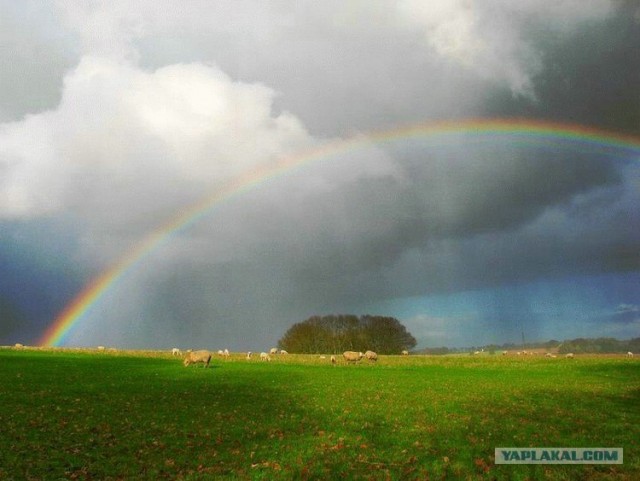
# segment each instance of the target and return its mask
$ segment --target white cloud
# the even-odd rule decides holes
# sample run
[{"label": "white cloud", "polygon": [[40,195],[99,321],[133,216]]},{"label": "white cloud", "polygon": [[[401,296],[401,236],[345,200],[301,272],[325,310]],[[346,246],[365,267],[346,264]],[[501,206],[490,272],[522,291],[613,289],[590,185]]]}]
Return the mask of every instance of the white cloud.
[{"label": "white cloud", "polygon": [[286,112],[275,114],[271,110],[275,93],[265,85],[234,82],[214,65],[192,64],[174,65],[147,72],[130,63],[101,57],[84,57],[78,66],[66,75],[61,103],[55,110],[30,116],[21,121],[0,125],[0,141],[3,146],[0,165],[3,174],[0,183],[0,215],[7,217],[31,217],[59,211],[65,208],[85,212],[87,216],[112,211],[115,201],[121,205],[117,212],[126,217],[138,208],[146,211],[175,201],[174,194],[187,200],[204,187],[210,189],[256,166],[270,163],[287,153],[313,145],[313,140],[295,116]]},{"label": "white cloud", "polygon": [[566,1],[549,0],[519,1],[497,0],[486,2],[478,2],[471,0],[434,0],[427,2],[416,0],[404,0],[398,4],[399,19],[408,25],[421,31],[426,44],[442,57],[463,66],[485,78],[507,84],[514,94],[535,97],[532,77],[541,70],[541,59],[539,54],[526,38],[526,26],[543,18],[545,27],[555,32],[567,32],[586,20],[601,18],[611,12],[611,0],[595,0],[588,2],[570,0]]}]

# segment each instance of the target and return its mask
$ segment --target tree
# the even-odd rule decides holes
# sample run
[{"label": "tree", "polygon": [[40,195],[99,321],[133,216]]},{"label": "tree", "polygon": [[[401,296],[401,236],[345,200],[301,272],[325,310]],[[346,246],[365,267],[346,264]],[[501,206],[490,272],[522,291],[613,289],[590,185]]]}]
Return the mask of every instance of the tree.
[{"label": "tree", "polygon": [[314,316],[291,326],[278,342],[278,347],[293,353],[339,353],[349,349],[359,351],[372,350],[380,354],[397,354],[415,347],[418,342],[396,318],[366,315],[360,317],[353,315],[329,315],[325,316]]}]

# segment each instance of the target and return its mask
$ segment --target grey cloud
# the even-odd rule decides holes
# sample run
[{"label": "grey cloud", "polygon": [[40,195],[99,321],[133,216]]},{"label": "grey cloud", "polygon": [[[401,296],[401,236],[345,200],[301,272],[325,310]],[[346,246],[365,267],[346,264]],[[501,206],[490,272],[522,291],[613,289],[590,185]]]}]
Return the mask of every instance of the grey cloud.
[{"label": "grey cloud", "polygon": [[640,24],[637,20],[639,12],[636,2],[618,2],[615,15],[589,22],[561,36],[551,34],[542,24],[529,27],[526,33],[541,55],[542,67],[534,78],[537,99],[534,103],[512,97],[508,91],[496,91],[488,97],[483,111],[484,115],[509,115],[532,116],[597,126],[615,131],[621,131],[638,134],[640,130],[640,60],[636,46],[640,43]]},{"label": "grey cloud", "polygon": [[0,122],[17,120],[28,114],[54,108],[61,98],[63,73],[77,62],[78,55],[73,46],[74,37],[64,32],[56,16],[54,7],[45,2],[27,0],[20,2],[0,1],[0,67],[2,71],[0,78]]}]

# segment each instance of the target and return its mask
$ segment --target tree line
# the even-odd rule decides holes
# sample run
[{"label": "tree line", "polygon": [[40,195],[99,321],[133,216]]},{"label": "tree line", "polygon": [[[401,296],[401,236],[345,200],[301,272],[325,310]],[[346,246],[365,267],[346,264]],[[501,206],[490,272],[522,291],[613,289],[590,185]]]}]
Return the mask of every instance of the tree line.
[{"label": "tree line", "polygon": [[636,338],[628,340],[620,340],[613,338],[606,338],[579,338],[563,342],[559,347],[559,353],[567,353],[571,352],[576,353],[624,353],[630,351],[635,353],[640,352],[640,338]]},{"label": "tree line", "polygon": [[410,350],[416,346],[417,341],[398,320],[392,317],[365,315],[361,316],[351,315],[328,315],[324,316],[313,316],[290,327],[278,342],[278,347],[292,353],[306,353],[310,354],[331,353],[340,353],[348,350],[359,351],[372,350],[380,354],[399,354],[404,350]]}]

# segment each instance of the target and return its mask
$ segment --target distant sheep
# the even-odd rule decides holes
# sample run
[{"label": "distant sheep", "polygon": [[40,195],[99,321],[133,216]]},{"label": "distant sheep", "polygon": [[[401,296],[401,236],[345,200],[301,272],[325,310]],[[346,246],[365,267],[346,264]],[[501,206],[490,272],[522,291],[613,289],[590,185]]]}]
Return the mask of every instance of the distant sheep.
[{"label": "distant sheep", "polygon": [[224,349],[223,353],[223,357],[228,358],[230,357],[230,353],[228,349]]},{"label": "distant sheep", "polygon": [[225,353],[221,350],[218,350],[217,353],[218,355],[223,356],[224,354]]},{"label": "distant sheep", "polygon": [[25,348],[24,347],[24,345],[20,343],[17,343],[13,346],[17,349]]},{"label": "distant sheep", "polygon": [[271,348],[269,352],[270,355],[276,355],[278,353],[278,349],[274,347],[275,348]]},{"label": "distant sheep", "polygon": [[403,350],[402,353],[402,355],[409,355],[409,351],[407,350]]},{"label": "distant sheep", "polygon": [[508,351],[503,351],[502,354],[504,356],[508,355]]},{"label": "distant sheep", "polygon": [[337,360],[336,361],[336,357],[335,355],[331,355],[331,362],[334,366],[336,364]]},{"label": "distant sheep", "polygon": [[356,362],[361,360],[364,355],[362,352],[346,351],[343,354],[345,361],[350,362]]},{"label": "distant sheep", "polygon": [[97,350],[100,351],[105,351],[105,346],[97,346]]},{"label": "distant sheep", "polygon": [[477,351],[473,352],[473,355],[480,355],[481,352],[480,351]]},{"label": "distant sheep", "polygon": [[368,350],[367,350],[364,355],[369,361],[377,361],[378,359],[378,355],[374,351]]},{"label": "distant sheep", "polygon": [[247,351],[246,359],[249,360],[250,360],[252,356],[252,352],[250,350],[248,353]]},{"label": "distant sheep", "polygon": [[282,355],[286,355],[289,353],[285,350],[280,350],[280,354]]},{"label": "distant sheep", "polygon": [[261,352],[260,355],[260,360],[263,361],[271,361],[271,359],[270,355],[265,352]]},{"label": "distant sheep", "polygon": [[177,348],[172,348],[172,356],[181,356],[181,350]]},{"label": "distant sheep", "polygon": [[567,353],[565,356],[565,358],[573,359],[574,357],[574,353]]},{"label": "distant sheep", "polygon": [[208,350],[199,350],[193,351],[188,353],[185,358],[183,363],[185,367],[186,367],[193,363],[203,363],[206,369],[209,365],[212,355]]},{"label": "distant sheep", "polygon": [[634,356],[633,352],[629,351],[626,355],[630,358]]}]

